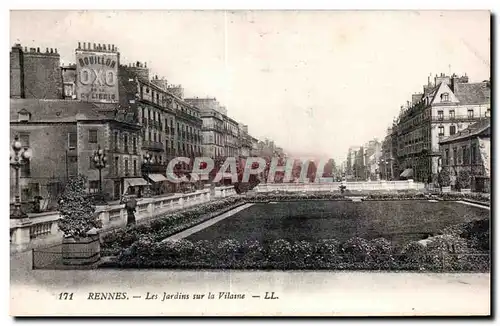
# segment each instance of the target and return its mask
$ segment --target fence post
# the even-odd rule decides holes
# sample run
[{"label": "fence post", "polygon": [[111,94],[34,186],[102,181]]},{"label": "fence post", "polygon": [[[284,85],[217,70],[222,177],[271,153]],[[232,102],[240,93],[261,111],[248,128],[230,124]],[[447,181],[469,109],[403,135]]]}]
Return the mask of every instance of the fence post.
[{"label": "fence post", "polygon": [[31,269],[34,269],[32,270],[36,269],[35,264],[35,260],[34,256],[35,254],[35,250],[33,247],[31,250],[32,255],[32,259],[31,260],[32,264]]}]

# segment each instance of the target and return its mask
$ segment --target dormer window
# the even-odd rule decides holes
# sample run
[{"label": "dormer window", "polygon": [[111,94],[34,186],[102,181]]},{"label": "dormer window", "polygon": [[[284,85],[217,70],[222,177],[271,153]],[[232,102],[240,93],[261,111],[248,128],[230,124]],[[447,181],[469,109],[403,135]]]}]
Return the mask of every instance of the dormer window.
[{"label": "dormer window", "polygon": [[21,122],[27,122],[31,120],[31,113],[24,109],[18,112],[18,121]]},{"label": "dormer window", "polygon": [[441,96],[441,102],[449,102],[449,93],[442,93]]}]

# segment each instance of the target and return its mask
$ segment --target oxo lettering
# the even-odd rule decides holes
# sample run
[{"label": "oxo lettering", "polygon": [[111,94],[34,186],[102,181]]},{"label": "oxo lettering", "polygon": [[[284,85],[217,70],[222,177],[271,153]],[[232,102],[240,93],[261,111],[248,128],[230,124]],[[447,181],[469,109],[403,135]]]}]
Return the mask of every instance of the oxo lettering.
[{"label": "oxo lettering", "polygon": [[115,74],[114,71],[109,70],[107,71],[100,69],[82,68],[80,71],[80,82],[85,85],[94,84],[101,86],[114,86],[116,82]]}]

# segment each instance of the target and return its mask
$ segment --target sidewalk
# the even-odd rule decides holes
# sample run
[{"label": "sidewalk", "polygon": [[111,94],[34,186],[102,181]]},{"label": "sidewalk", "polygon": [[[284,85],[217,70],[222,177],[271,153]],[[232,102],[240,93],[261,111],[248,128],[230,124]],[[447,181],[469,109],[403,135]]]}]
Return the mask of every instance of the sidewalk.
[{"label": "sidewalk", "polygon": [[[29,270],[30,252],[18,254],[11,259],[11,314],[65,315],[98,314],[106,316],[113,315],[225,315],[243,314],[252,315],[350,315],[490,315],[490,273],[415,273],[309,271],[253,271],[155,270],[120,270],[116,269],[71,271]],[[161,296],[165,293],[190,295],[214,293],[217,299],[213,300],[170,300],[166,303],[159,300],[143,301],[148,292]],[[88,301],[89,292],[125,292],[130,300]],[[218,300],[219,294],[223,293],[244,294],[245,298],[241,300]],[[57,300],[58,292],[74,292],[75,298],[72,302]],[[263,300],[266,292],[280,298],[273,300]]]}]

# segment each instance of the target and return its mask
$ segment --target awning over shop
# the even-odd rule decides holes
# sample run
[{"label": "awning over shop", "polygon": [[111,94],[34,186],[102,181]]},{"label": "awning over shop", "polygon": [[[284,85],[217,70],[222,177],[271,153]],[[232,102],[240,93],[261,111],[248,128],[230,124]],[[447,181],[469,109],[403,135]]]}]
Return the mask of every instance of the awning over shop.
[{"label": "awning over shop", "polygon": [[144,186],[148,185],[148,183],[145,179],[141,178],[125,178],[124,181],[126,187],[129,186]]},{"label": "awning over shop", "polygon": [[160,174],[149,174],[148,177],[151,181],[156,182],[158,182],[167,181],[167,179],[164,175]]},{"label": "awning over shop", "polygon": [[412,177],[413,175],[413,169],[409,168],[410,169],[405,169],[400,175],[400,177],[407,178]]}]

